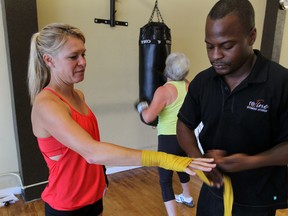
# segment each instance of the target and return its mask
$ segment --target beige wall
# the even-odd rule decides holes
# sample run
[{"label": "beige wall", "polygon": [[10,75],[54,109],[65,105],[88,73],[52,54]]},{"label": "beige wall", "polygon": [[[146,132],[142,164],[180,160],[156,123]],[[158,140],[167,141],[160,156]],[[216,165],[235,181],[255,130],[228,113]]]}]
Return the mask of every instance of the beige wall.
[{"label": "beige wall", "polygon": [[286,17],[284,30],[283,35],[283,39],[282,43],[281,52],[279,63],[286,67],[287,69],[288,67],[288,18],[287,9],[286,12]]}]

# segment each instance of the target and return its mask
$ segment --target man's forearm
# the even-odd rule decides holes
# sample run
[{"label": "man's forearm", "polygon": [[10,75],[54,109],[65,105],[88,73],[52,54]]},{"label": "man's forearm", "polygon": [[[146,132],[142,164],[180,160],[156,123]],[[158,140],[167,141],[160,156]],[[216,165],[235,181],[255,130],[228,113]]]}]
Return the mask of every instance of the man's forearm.
[{"label": "man's forearm", "polygon": [[257,156],[261,157],[261,165],[264,166],[287,165],[288,163],[288,142],[283,142],[279,144],[268,150],[257,155]]},{"label": "man's forearm", "polygon": [[187,153],[189,157],[198,157],[196,158],[202,157],[202,154],[198,146],[197,140],[193,130],[192,130],[185,125],[182,121],[178,120],[177,123],[177,137],[179,144],[183,150]]}]

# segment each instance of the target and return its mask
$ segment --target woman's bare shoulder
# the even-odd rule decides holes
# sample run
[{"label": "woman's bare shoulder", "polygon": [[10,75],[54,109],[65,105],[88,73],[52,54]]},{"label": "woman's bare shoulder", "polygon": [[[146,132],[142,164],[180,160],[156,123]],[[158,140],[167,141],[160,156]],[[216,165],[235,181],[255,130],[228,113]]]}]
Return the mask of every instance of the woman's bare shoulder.
[{"label": "woman's bare shoulder", "polygon": [[49,91],[42,90],[36,97],[34,102],[33,105],[33,111],[37,111],[37,113],[47,114],[52,110],[57,109],[61,110],[61,108],[65,108],[66,110],[66,106],[61,99],[51,92]]}]

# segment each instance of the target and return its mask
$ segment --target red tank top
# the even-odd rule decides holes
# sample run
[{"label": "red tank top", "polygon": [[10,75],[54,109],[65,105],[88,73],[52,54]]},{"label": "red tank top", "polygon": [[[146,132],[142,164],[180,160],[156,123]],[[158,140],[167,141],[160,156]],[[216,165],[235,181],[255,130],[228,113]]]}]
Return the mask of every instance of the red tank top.
[{"label": "red tank top", "polygon": [[[102,165],[90,164],[81,156],[58,141],[53,137],[46,138],[37,138],[40,150],[43,155],[49,169],[49,176],[48,183],[42,194],[42,199],[55,209],[68,211],[75,210],[87,205],[94,203],[102,198],[106,185],[104,170]],[[100,139],[99,131],[96,118],[88,106],[89,112],[87,115],[83,115],[71,107],[67,101],[51,89],[47,88],[43,89],[48,90],[52,92],[70,107],[72,118],[98,142]],[[50,159],[51,156],[60,155],[61,153],[61,158],[57,161]]]}]

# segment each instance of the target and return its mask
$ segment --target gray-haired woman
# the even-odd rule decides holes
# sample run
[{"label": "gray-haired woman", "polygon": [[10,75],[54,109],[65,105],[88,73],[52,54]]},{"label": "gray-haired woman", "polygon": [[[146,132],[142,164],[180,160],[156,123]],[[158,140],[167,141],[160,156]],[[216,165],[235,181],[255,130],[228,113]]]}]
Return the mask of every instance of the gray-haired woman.
[{"label": "gray-haired woman", "polygon": [[[177,52],[169,54],[165,62],[165,67],[164,74],[168,81],[162,86],[158,87],[155,92],[149,107],[147,102],[143,101],[140,102],[137,107],[142,116],[143,120],[148,123],[153,121],[158,117],[157,131],[158,135],[158,151],[181,156],[186,156],[186,153],[181,148],[178,143],[176,135],[176,129],[177,115],[186,95],[189,83],[186,78],[189,72],[190,62],[186,55],[182,53]],[[162,196],[168,215],[171,216],[177,215],[176,202],[185,204],[190,207],[194,207],[194,202],[192,197],[190,194],[190,183],[189,185],[190,176],[183,172],[177,172],[184,193],[175,196],[173,190],[172,181],[173,171],[159,168],[160,186],[161,186]]]}]

